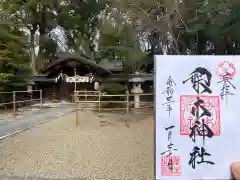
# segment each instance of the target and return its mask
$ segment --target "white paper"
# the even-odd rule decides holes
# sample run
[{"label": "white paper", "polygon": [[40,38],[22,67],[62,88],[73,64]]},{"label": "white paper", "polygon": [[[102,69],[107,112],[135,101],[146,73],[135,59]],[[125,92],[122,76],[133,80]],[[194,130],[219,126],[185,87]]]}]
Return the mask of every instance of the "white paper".
[{"label": "white paper", "polygon": [[[238,72],[240,68],[240,56],[170,56],[165,55],[161,56],[155,56],[155,66],[156,70],[155,85],[156,97],[155,101],[156,105],[156,132],[155,136],[156,144],[155,155],[156,175],[156,179],[186,180],[199,179],[232,179],[230,168],[232,162],[240,159],[240,117],[238,113],[240,110],[240,83]],[[190,154],[195,146],[201,150],[203,147],[208,155],[204,155],[201,160],[201,151],[196,151],[196,162],[194,170]],[[196,129],[194,127],[196,136],[195,143],[190,135],[192,126],[197,127],[197,116],[200,123]],[[193,105],[197,100],[197,96],[200,98],[199,102],[203,100],[202,107]],[[206,128],[202,126],[203,119],[205,119],[204,124],[206,124],[214,134],[210,139],[211,133]],[[201,78],[200,91],[197,87],[197,78]],[[175,127],[171,129],[171,133],[164,129],[174,125]],[[212,76],[209,79],[205,72],[210,72]],[[167,106],[167,100],[175,102],[170,103],[170,107]],[[197,164],[203,160],[210,162]],[[203,139],[203,134],[202,129],[207,136]],[[170,116],[167,108],[171,108]],[[167,82],[171,78],[175,83],[171,81]],[[172,98],[168,98],[172,92]],[[184,83],[182,82],[190,78],[190,79]],[[170,94],[165,93],[167,89]],[[192,84],[196,85],[195,90]],[[190,75],[195,70],[195,74]],[[198,130],[200,130],[200,135],[198,135]],[[207,91],[202,93],[203,89]],[[196,113],[199,108],[199,114]],[[168,163],[171,158],[172,162]],[[202,76],[199,72],[203,72]],[[211,83],[209,87],[207,83]],[[195,116],[192,115],[195,111]],[[162,155],[166,151],[168,152]]]}]

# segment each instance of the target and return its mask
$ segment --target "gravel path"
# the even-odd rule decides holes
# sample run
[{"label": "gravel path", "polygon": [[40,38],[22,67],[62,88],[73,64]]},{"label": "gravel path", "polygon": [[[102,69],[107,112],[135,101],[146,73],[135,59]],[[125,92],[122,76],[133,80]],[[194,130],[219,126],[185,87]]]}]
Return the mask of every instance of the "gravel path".
[{"label": "gravel path", "polygon": [[26,111],[22,110],[22,116],[19,116],[15,118],[17,119],[7,120],[0,120],[0,140],[6,136],[13,133],[17,131],[20,131],[32,126],[37,125],[44,122],[48,121],[55,118],[73,111],[74,109],[74,107],[70,106],[59,106],[61,107],[47,108],[42,108],[36,111],[32,110],[33,111]]},{"label": "gravel path", "polygon": [[[153,130],[153,122],[152,117],[143,117],[139,115],[131,116],[115,115],[99,116],[86,112],[80,114],[79,128],[75,126],[75,112],[38,126],[13,137],[3,140],[0,144],[0,174],[14,176],[24,176],[54,178],[74,178],[79,177],[94,180],[114,180],[150,180],[154,179]],[[127,126],[125,120],[128,119]]]}]

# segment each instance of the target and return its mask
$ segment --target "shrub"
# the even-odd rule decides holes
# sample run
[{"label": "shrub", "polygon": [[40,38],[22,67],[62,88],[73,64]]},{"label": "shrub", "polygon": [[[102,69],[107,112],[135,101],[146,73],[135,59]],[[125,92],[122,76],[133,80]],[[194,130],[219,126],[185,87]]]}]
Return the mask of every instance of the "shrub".
[{"label": "shrub", "polygon": [[[115,95],[121,95],[126,93],[127,88],[123,85],[119,83],[103,83],[100,87],[100,92],[104,94]],[[125,103],[114,103],[110,101],[123,101],[125,100],[125,97],[123,96],[102,96],[101,99],[101,101],[108,101],[110,102],[107,102],[101,103],[101,107],[104,108],[109,108],[124,107],[125,105]]]}]

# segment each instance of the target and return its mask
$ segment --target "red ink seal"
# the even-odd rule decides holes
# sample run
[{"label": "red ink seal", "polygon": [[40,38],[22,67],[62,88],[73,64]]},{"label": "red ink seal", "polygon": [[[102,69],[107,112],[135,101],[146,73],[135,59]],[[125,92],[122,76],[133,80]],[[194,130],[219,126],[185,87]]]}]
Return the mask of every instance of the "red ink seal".
[{"label": "red ink seal", "polygon": [[228,80],[229,78],[233,78],[234,77],[236,73],[236,69],[232,63],[228,61],[225,61],[221,62],[219,65],[218,63],[216,74],[217,72],[217,76],[218,76],[222,79],[224,80],[226,78],[225,75],[227,75]]},{"label": "red ink seal", "polygon": [[196,117],[193,116],[191,112],[195,102],[197,101],[197,97],[198,97],[205,102],[201,105],[205,108],[211,113],[211,117],[205,116],[204,117],[204,121],[207,126],[213,131],[215,137],[216,136],[220,136],[220,100],[218,96],[203,96],[187,95],[183,95],[185,96],[180,96],[180,134],[183,135],[190,135],[191,131],[190,128],[193,127],[196,120]]},{"label": "red ink seal", "polygon": [[161,175],[164,176],[179,176],[181,175],[181,171],[180,156],[176,156],[172,155],[173,156],[161,156]]}]

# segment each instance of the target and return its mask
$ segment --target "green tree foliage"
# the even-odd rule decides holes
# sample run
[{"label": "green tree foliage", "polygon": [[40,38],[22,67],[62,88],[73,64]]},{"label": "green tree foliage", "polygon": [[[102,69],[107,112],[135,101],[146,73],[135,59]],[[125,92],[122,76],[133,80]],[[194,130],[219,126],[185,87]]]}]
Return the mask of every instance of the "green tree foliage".
[{"label": "green tree foliage", "polygon": [[182,54],[238,54],[239,50],[239,36],[238,32],[239,26],[239,18],[240,2],[236,0],[210,0],[153,0],[147,1],[141,0],[137,1],[133,0],[114,0],[117,7],[128,16],[135,25],[139,33],[149,42],[151,49],[155,53]]},{"label": "green tree foliage", "polygon": [[120,60],[124,63],[124,67],[132,68],[133,69],[137,62],[145,55],[140,45],[139,40],[136,33],[133,32],[131,27],[127,25],[124,25],[118,24],[114,26],[109,23],[104,24],[104,25],[100,35],[99,47],[100,53],[102,57],[111,60]]},{"label": "green tree foliage", "polygon": [[145,43],[149,43],[149,46],[154,53],[164,53],[167,49],[169,53],[176,54],[180,54],[178,44],[179,35],[181,34],[183,30],[181,26],[183,25],[183,16],[182,5],[176,0],[153,0],[147,1],[141,0],[137,1],[133,0],[126,0],[122,1],[118,0],[113,0],[116,2],[116,6],[128,17],[135,26],[135,27],[142,39]]},{"label": "green tree foliage", "polygon": [[195,18],[191,21],[187,22],[189,27],[187,33],[198,35],[197,48],[198,50],[196,54],[215,54],[219,55],[234,54],[239,54],[239,43],[240,37],[238,32],[240,20],[240,12],[239,14],[240,6],[240,2],[235,0],[222,1],[216,0],[208,1],[198,0],[198,6],[196,12]]},{"label": "green tree foliage", "polygon": [[[125,86],[119,83],[108,82],[104,82],[100,87],[100,92],[104,94],[114,95],[125,94],[127,89]],[[126,104],[124,103],[112,103],[111,101],[120,101],[120,102],[125,100],[125,97],[121,96],[102,96],[101,99],[101,101],[108,101],[110,102],[103,102],[101,103],[101,107],[106,108],[122,107]]]},{"label": "green tree foliage", "polygon": [[141,46],[138,32],[134,30],[134,24],[128,22],[124,15],[120,12],[113,9],[113,10],[110,17],[108,15],[108,18],[104,19],[101,27],[99,41],[99,52],[101,57],[109,60],[113,60],[122,61],[126,71],[129,73],[129,71],[133,72],[135,69],[140,59],[142,59],[146,54],[143,50]]},{"label": "green tree foliage", "polygon": [[[238,32],[240,15],[240,2],[236,0],[148,0],[150,1],[140,0],[74,0],[10,0],[6,1],[1,1],[1,26],[5,25],[1,30],[1,37],[9,37],[3,40],[11,43],[7,45],[3,41],[0,50],[1,64],[15,64],[10,59],[26,59],[26,52],[28,52],[33,74],[36,74],[38,70],[42,65],[45,59],[50,59],[54,57],[59,48],[59,42],[61,39],[51,36],[58,26],[64,33],[68,49],[73,49],[75,51],[89,55],[93,58],[105,58],[111,60],[122,60],[126,67],[133,67],[141,61],[146,54],[142,51],[144,46],[148,43],[153,53],[184,54],[239,54],[239,46],[240,37]],[[22,37],[20,30],[28,31],[30,35],[29,43],[24,43],[23,48],[13,47],[19,46],[18,37]],[[15,49],[14,54],[18,54],[18,58],[13,58],[12,49]],[[39,47],[39,54],[35,53],[36,47]],[[99,51],[96,51],[96,40]],[[95,39],[98,34],[99,36],[98,40]],[[40,38],[36,38],[38,33]],[[25,48],[25,52],[21,50]]]},{"label": "green tree foliage", "polygon": [[[33,73],[36,74],[42,66],[45,59],[52,59],[59,49],[59,43],[63,43],[61,39],[53,37],[52,33],[58,26],[62,30],[65,36],[65,40],[69,49],[92,56],[94,56],[95,46],[95,42],[94,44],[96,34],[99,27],[99,14],[103,11],[107,4],[107,0],[89,0],[85,1],[73,0],[28,0],[24,1],[20,0],[10,0],[8,1],[3,1],[2,6],[10,17],[13,25],[27,30],[30,35],[29,47],[31,56],[31,65]],[[39,47],[39,53],[36,54],[36,48]],[[36,38],[38,33],[40,35]]]},{"label": "green tree foliage", "polygon": [[[25,48],[25,36],[22,32],[17,29],[13,27],[11,27],[5,24],[0,24],[0,91],[9,91],[18,90],[22,89],[26,87],[26,83],[31,72],[29,68],[28,67],[29,57]],[[0,95],[0,102],[7,102],[12,101],[12,97],[1,94]]]},{"label": "green tree foliage", "polygon": [[[33,73],[36,74],[38,69],[37,65],[41,63],[36,61],[40,61],[46,57],[46,52],[51,53],[46,49],[49,49],[48,45],[51,44],[51,50],[54,50],[56,53],[56,44],[50,36],[50,32],[57,26],[56,19],[57,13],[56,15],[56,10],[60,4],[60,0],[40,0],[42,1],[36,0],[28,0],[24,1],[20,0],[10,0],[2,2],[2,6],[11,21],[10,25],[26,30],[29,34],[29,44],[28,48],[30,48],[31,60],[31,65]],[[39,38],[39,42],[37,42],[36,35],[38,31],[40,35]],[[36,54],[36,47],[39,46],[39,54]]]},{"label": "green tree foliage", "polygon": [[77,0],[63,0],[57,12],[58,14],[58,25],[63,28],[67,42],[68,47],[73,50],[77,52],[86,54],[90,56],[94,56],[95,46],[94,42],[96,34],[100,24],[99,16],[108,4],[107,0],[85,0],[81,1]]}]

